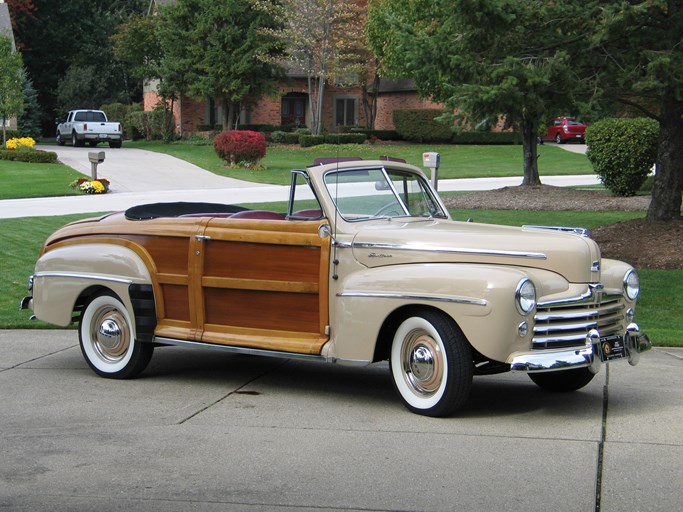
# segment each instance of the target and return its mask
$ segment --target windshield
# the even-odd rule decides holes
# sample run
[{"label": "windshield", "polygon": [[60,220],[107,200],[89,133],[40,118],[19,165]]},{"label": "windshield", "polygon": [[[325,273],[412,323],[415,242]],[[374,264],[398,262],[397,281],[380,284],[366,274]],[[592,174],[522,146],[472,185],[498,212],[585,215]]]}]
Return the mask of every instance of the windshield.
[{"label": "windshield", "polygon": [[421,176],[408,171],[391,169],[381,167],[361,169],[332,171],[325,174],[325,184],[341,215],[347,220],[366,220],[376,218],[401,217],[433,217],[446,218],[447,216],[433,195],[428,185]]}]

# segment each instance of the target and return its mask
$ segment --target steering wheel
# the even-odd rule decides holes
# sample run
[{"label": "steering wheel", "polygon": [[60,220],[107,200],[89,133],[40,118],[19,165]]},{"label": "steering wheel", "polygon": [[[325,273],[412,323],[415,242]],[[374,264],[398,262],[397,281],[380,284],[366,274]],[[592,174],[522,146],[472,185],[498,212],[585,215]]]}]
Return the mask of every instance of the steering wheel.
[{"label": "steering wheel", "polygon": [[388,216],[399,216],[405,214],[402,210],[399,205],[394,202],[392,202],[380,207],[373,216],[377,217]]}]

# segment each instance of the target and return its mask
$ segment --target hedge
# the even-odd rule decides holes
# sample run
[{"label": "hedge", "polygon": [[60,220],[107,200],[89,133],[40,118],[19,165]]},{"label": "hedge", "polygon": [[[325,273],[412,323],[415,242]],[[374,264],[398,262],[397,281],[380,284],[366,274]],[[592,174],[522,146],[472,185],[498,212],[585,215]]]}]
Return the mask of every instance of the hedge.
[{"label": "hedge", "polygon": [[390,141],[401,140],[399,133],[395,130],[380,130],[361,128],[354,128],[350,131],[353,133],[361,133],[365,135],[368,140],[373,136],[380,140],[385,141]]},{"label": "hedge", "polygon": [[32,150],[34,151],[12,150],[0,150],[0,160],[7,160],[32,163],[57,163],[57,156],[56,152]]},{"label": "hedge", "polygon": [[299,135],[299,144],[303,147],[309,147],[322,144],[325,142],[325,135]]},{"label": "hedge", "polygon": [[520,134],[515,132],[455,132],[452,137],[451,142],[455,144],[468,145],[508,145],[521,144],[522,142]]},{"label": "hedge", "polygon": [[393,111],[393,122],[396,130],[403,139],[415,142],[449,142],[452,137],[452,126],[441,123],[434,119],[445,113],[441,110],[435,109],[400,109]]},{"label": "hedge", "polygon": [[613,193],[622,196],[632,196],[638,191],[645,181],[656,160],[659,129],[658,121],[648,118],[626,118],[622,119],[604,119],[588,126],[585,133],[587,146],[586,154],[605,187]]}]

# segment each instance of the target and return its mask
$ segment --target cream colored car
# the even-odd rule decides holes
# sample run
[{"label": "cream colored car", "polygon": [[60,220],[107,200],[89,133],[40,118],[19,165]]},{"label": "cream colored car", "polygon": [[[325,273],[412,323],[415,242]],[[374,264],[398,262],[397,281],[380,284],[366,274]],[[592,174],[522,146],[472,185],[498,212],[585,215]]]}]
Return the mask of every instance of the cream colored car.
[{"label": "cream colored car", "polygon": [[145,369],[155,347],[170,345],[210,347],[235,352],[362,366],[388,359],[395,388],[407,408],[419,414],[445,417],[461,407],[468,398],[473,376],[512,371],[526,372],[537,385],[554,391],[571,391],[586,385],[607,361],[624,360],[636,365],[640,353],[651,345],[633,321],[639,283],[635,270],[623,262],[601,258],[598,246],[579,229],[527,227],[519,228],[453,221],[421,170],[399,161],[329,161],[293,172],[287,212],[249,210],[221,204],[175,203],[146,205],[65,226],[47,239],[30,282],[30,295],[21,302],[41,320],[65,327],[77,317],[81,349],[92,370],[107,378],[131,378]]}]

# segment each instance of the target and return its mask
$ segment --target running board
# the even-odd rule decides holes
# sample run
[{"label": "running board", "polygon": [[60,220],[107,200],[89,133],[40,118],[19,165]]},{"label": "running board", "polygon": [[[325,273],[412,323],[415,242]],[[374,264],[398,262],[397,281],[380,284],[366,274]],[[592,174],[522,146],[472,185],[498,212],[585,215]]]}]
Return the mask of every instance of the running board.
[{"label": "running board", "polygon": [[169,338],[155,337],[153,342],[157,344],[178,346],[185,347],[200,347],[223,350],[228,352],[246,355],[252,355],[292,359],[305,360],[321,362],[330,362],[326,357],[319,355],[303,354],[260,349],[245,347],[240,347],[200,342],[181,340]]}]

